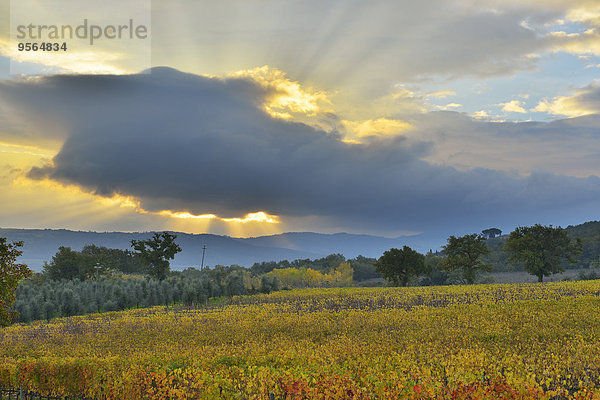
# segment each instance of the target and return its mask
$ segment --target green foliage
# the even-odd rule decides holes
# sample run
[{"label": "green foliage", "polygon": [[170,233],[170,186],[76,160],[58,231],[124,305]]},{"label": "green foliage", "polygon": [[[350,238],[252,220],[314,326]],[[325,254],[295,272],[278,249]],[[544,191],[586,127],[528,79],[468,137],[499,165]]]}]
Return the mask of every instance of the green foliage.
[{"label": "green foliage", "polygon": [[141,260],[147,265],[147,273],[152,277],[159,280],[165,280],[170,270],[169,260],[173,259],[176,253],[180,252],[181,248],[175,243],[176,235],[167,232],[155,233],[151,239],[145,240],[131,240],[132,246]]},{"label": "green foliage", "polygon": [[571,238],[577,239],[581,239],[581,253],[579,256],[579,263],[575,264],[568,264],[576,267],[583,268],[594,267],[592,263],[597,262],[600,258],[600,221],[591,221],[575,226],[570,226],[566,228],[566,230]]},{"label": "green foliage", "polygon": [[130,251],[126,250],[108,248],[103,246],[97,246],[93,244],[84,246],[81,252],[88,264],[94,266],[93,274],[98,275],[110,275],[112,271],[119,271],[128,274],[144,272],[144,266],[141,260]]},{"label": "green foliage", "polygon": [[370,279],[381,278],[381,274],[378,273],[375,267],[376,259],[374,258],[370,258],[359,255],[356,258],[348,260],[354,272],[353,275],[353,280],[358,282],[359,281],[369,280]]},{"label": "green foliage", "polygon": [[68,247],[61,246],[53,257],[50,263],[44,263],[44,273],[49,279],[58,280],[65,279],[69,280],[76,279],[84,280],[92,278],[98,278],[102,276],[111,276],[119,272],[127,273],[142,272],[144,268],[140,260],[128,250],[112,249],[91,244],[83,247],[82,251],[75,251]]},{"label": "green foliage", "polygon": [[279,290],[279,282],[276,276],[272,276],[264,275],[261,278],[261,285],[260,292],[263,293],[270,293],[270,292]]},{"label": "green foliage", "polygon": [[298,259],[291,262],[284,261],[277,264],[279,264],[276,268],[305,268],[314,270],[319,271],[325,273],[329,273],[335,269],[339,264],[346,261],[346,258],[341,254],[331,254],[325,257],[313,260],[309,259]]},{"label": "green foliage", "polygon": [[340,263],[346,262],[345,256],[341,254],[331,254],[325,257],[311,261],[306,262],[306,260],[301,261],[297,260],[291,263],[291,267],[303,267],[310,268],[322,272],[329,273],[338,267]]},{"label": "green foliage", "polygon": [[483,271],[491,272],[491,266],[482,261],[482,256],[488,254],[490,251],[487,245],[485,236],[476,234],[471,234],[460,237],[450,236],[441,253],[447,257],[439,265],[444,269],[449,271],[462,270],[462,279],[468,284],[474,284],[478,274]]},{"label": "green foliage", "polygon": [[425,256],[406,246],[401,249],[393,248],[385,252],[377,261],[375,265],[376,270],[387,280],[396,286],[407,286],[410,279],[425,272]]},{"label": "green foliage", "polygon": [[280,268],[290,268],[290,263],[286,260],[279,262],[274,261],[260,262],[254,263],[250,269],[252,274],[255,276],[265,274],[270,272],[275,269]]},{"label": "green foliage", "polygon": [[525,270],[531,274],[537,276],[539,282],[543,282],[543,278],[552,274],[565,271],[562,265],[563,262],[572,263],[578,262],[574,257],[580,254],[582,245],[581,240],[577,240],[573,241],[569,236],[566,230],[560,227],[544,226],[537,224],[530,227],[517,227],[510,235],[505,244],[505,250],[510,253],[509,260],[516,262],[522,263]]},{"label": "green foliage", "polygon": [[18,321],[23,322],[99,312],[123,310],[129,308],[169,305],[175,302],[190,305],[205,305],[210,298],[258,293],[269,293],[279,289],[279,282],[275,276],[264,276],[252,278],[248,270],[238,266],[225,267],[220,265],[217,269],[201,271],[193,268],[173,273],[168,279],[160,280],[131,276],[113,278],[101,277],[97,280],[41,280],[27,279],[21,282],[16,291],[16,299],[14,307],[19,313]]},{"label": "green foliage", "polygon": [[450,273],[442,268],[441,267],[441,263],[444,259],[444,257],[434,253],[430,250],[425,256],[424,262],[425,264],[425,276],[420,280],[420,285],[425,286],[435,286],[448,285],[453,283],[452,277]]},{"label": "green foliage", "polygon": [[[600,221],[590,221],[582,224],[565,228],[569,235],[573,239],[581,239],[582,251],[578,258],[578,263],[563,263],[564,269],[575,268],[595,268],[596,263],[600,257]],[[490,254],[482,258],[485,262],[493,266],[493,271],[498,272],[523,270],[522,264],[509,261],[510,254],[503,249],[508,235],[504,236],[488,239],[487,243],[490,249]]]},{"label": "green foliage", "polygon": [[53,257],[50,263],[44,263],[44,273],[51,279],[56,280],[65,279],[69,280],[77,278],[85,278],[87,266],[84,266],[84,261],[81,253],[72,250],[70,247],[60,246],[57,253]]},{"label": "green foliage", "polygon": [[18,248],[23,246],[23,242],[17,242],[7,243],[7,239],[0,237],[0,326],[8,325],[19,314],[12,309],[16,298],[15,292],[20,281],[28,276],[32,275],[32,271],[24,264],[17,264],[15,259],[23,253]]},{"label": "green foliage", "polygon": [[243,273],[236,272],[229,274],[226,278],[224,288],[225,288],[224,293],[225,296],[244,295],[249,294],[248,289],[245,283],[245,274]]},{"label": "green foliage", "polygon": [[482,260],[487,264],[489,264],[494,272],[506,272],[520,270],[521,268],[518,264],[510,263],[509,258],[510,254],[503,249],[507,239],[506,237],[495,237],[497,238],[487,239],[486,242],[490,251],[488,254],[482,256]]}]

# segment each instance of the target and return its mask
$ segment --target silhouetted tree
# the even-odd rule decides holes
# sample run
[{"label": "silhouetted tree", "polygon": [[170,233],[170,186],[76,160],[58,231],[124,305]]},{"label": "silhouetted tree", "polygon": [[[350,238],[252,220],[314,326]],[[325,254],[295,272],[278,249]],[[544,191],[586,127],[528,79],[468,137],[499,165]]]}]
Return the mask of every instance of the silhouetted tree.
[{"label": "silhouetted tree", "polygon": [[170,270],[169,260],[173,259],[176,253],[180,252],[181,248],[175,242],[176,236],[166,232],[155,233],[151,239],[145,240],[132,240],[132,246],[140,258],[147,266],[147,272],[150,276],[160,280],[165,279]]},{"label": "silhouetted tree", "polygon": [[494,238],[497,236],[501,235],[502,231],[500,229],[496,228],[490,228],[482,231],[482,234],[487,238]]}]

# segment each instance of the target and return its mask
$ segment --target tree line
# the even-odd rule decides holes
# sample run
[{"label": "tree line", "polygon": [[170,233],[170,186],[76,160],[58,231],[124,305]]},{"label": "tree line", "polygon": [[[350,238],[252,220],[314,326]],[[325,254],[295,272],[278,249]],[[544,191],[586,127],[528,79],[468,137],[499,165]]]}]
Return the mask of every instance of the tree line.
[{"label": "tree line", "polygon": [[45,276],[53,280],[67,280],[76,279],[83,280],[118,274],[145,274],[157,280],[165,280],[170,271],[169,261],[182,249],[175,242],[176,236],[167,232],[153,234],[151,239],[143,240],[132,240],[131,245],[134,251],[108,248],[103,246],[97,246],[92,244],[84,246],[81,251],[76,251],[68,247],[61,246],[50,262],[45,262],[43,268]]},{"label": "tree line", "polygon": [[[458,273],[462,283],[473,284],[481,273],[492,271],[492,266],[484,261],[484,256],[489,255],[490,249],[487,244],[490,234],[496,234],[499,229],[490,230],[478,234],[474,233],[460,237],[450,236],[442,249],[440,256],[436,256],[431,253],[426,256],[406,246],[401,249],[393,248],[385,252],[377,261],[375,267],[387,281],[396,286],[407,286],[410,280],[424,274],[429,278],[436,276],[446,281],[452,272]],[[579,261],[575,258],[582,253],[582,240],[570,238],[568,232],[560,227],[544,226],[537,224],[529,227],[517,227],[505,241],[503,249],[508,255],[507,260],[520,265],[524,270],[537,277],[539,282],[543,282],[544,277],[564,271],[565,264],[575,264]],[[438,281],[437,284],[444,284]]]},{"label": "tree line", "polygon": [[175,271],[167,278],[162,280],[139,276],[111,277],[105,276],[84,280],[77,278],[70,280],[39,280],[31,279],[23,281],[16,289],[13,310],[18,316],[16,322],[28,322],[41,319],[49,320],[53,318],[99,312],[118,311],[127,309],[163,305],[167,306],[177,303],[188,305],[207,305],[210,298],[261,293],[268,293],[280,288],[276,277],[251,277],[247,269],[240,267],[226,267],[220,266],[213,269],[201,271],[190,267],[183,271]]},{"label": "tree line", "polygon": [[352,270],[352,280],[356,282],[379,278],[382,276],[376,271],[375,266],[376,258],[371,258],[360,255],[352,259],[347,259],[343,254],[331,254],[325,257],[312,260],[310,259],[298,259],[291,261],[286,260],[278,261],[258,262],[253,264],[249,269],[254,276],[270,273],[275,270],[292,269],[308,269],[327,274],[331,273],[343,263],[349,263]]},{"label": "tree line", "polygon": [[17,257],[21,255],[22,242],[7,243],[6,238],[0,238],[0,326],[9,324],[15,320],[22,322],[96,312],[113,311],[136,307],[144,307],[171,303],[199,304],[206,303],[210,298],[258,293],[267,293],[279,288],[277,278],[273,276],[253,276],[247,269],[236,266],[228,267],[218,266],[210,270],[200,271],[192,268],[182,271],[170,271],[169,261],[182,249],[175,243],[176,236],[166,232],[154,234],[152,238],[142,241],[132,240],[133,251],[87,245],[80,252],[67,247],[60,247],[50,262],[44,264],[43,273],[35,274],[25,265],[16,263]]},{"label": "tree line", "polygon": [[[120,250],[87,244],[80,252],[61,246],[50,262],[45,263],[42,274],[33,274],[25,265],[16,263],[22,242],[7,243],[6,239],[0,237],[0,325],[6,325],[20,315],[18,321],[24,322],[92,312],[121,310],[127,308],[176,303],[202,303],[213,297],[238,295],[301,287],[350,286],[358,282],[384,277],[390,284],[399,286],[418,285],[472,284],[493,268],[485,259],[491,254],[488,243],[501,233],[497,228],[491,228],[480,233],[460,237],[450,236],[440,252],[421,254],[407,246],[388,250],[378,259],[360,256],[349,260],[339,253],[313,260],[307,259],[275,261],[256,263],[249,269],[238,266],[219,266],[203,271],[191,268],[181,271],[171,271],[169,262],[181,249],[175,241],[176,236],[167,232],[155,233],[151,239],[130,242],[133,250]],[[565,266],[577,262],[576,257],[581,254],[584,242],[581,238],[571,239],[567,231],[559,227],[535,225],[530,227],[518,227],[507,238],[503,238],[502,251],[506,253],[506,261],[514,263],[537,277],[539,282],[552,274],[563,271]]]}]

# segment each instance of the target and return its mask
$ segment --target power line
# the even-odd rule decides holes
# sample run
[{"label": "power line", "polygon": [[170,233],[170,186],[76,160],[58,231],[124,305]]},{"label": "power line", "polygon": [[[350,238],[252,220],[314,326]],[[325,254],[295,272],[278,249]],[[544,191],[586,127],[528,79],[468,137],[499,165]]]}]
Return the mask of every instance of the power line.
[{"label": "power line", "polygon": [[202,255],[201,270],[205,269],[204,268],[204,261],[206,249],[206,245],[203,245],[202,249],[203,251]]}]

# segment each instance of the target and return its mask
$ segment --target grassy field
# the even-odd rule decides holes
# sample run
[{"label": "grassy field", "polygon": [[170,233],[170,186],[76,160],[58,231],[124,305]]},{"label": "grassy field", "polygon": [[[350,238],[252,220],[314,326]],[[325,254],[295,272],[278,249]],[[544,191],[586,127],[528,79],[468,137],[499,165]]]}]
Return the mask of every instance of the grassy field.
[{"label": "grassy field", "polygon": [[[494,283],[533,283],[537,282],[537,277],[524,271],[513,271],[511,272],[498,272],[489,274],[493,280]],[[558,282],[566,280],[578,280],[578,275],[581,273],[588,274],[595,271],[592,269],[568,269],[561,273],[558,273],[545,278],[544,281],[551,282]]]},{"label": "grassy field", "polygon": [[232,304],[197,309],[160,307],[68,318],[5,328],[0,331],[0,384],[26,387],[41,394],[108,399],[284,399],[427,399],[521,399],[600,398],[600,338],[600,281],[537,284],[460,286],[419,288],[361,288],[293,290],[264,295],[233,298]]}]

